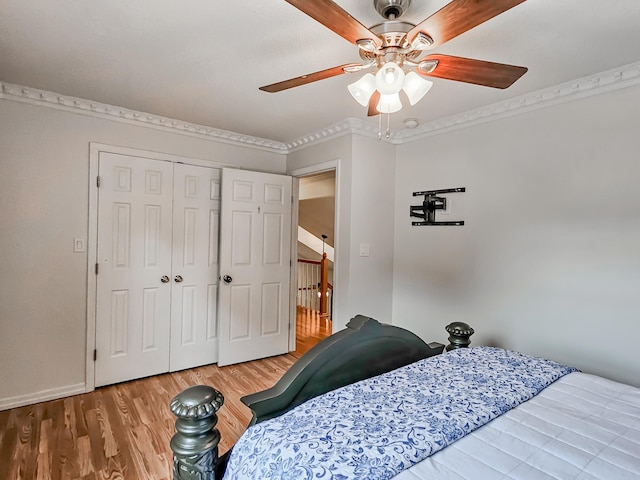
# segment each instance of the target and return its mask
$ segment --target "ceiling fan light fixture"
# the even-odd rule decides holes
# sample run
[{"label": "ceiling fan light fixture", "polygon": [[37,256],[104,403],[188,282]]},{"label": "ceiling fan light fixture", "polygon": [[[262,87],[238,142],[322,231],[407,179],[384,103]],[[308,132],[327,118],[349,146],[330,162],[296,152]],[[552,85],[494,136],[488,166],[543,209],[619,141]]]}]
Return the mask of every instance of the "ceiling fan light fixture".
[{"label": "ceiling fan light fixture", "polygon": [[406,94],[411,105],[414,105],[422,99],[431,88],[433,86],[433,82],[425,79],[413,71],[408,73],[405,77],[404,83],[402,88]]},{"label": "ceiling fan light fixture", "polygon": [[376,80],[373,74],[367,73],[357,81],[348,85],[348,89],[353,98],[360,104],[365,107],[367,106],[372,95],[376,88]]},{"label": "ceiling fan light fixture", "polygon": [[383,95],[390,95],[397,94],[402,88],[404,83],[405,75],[404,71],[394,62],[387,62],[376,72],[375,81],[377,90]]},{"label": "ceiling fan light fixture", "polygon": [[376,107],[377,111],[381,113],[388,113],[386,114],[394,113],[401,110],[402,106],[398,92],[393,94],[381,94],[380,99]]}]

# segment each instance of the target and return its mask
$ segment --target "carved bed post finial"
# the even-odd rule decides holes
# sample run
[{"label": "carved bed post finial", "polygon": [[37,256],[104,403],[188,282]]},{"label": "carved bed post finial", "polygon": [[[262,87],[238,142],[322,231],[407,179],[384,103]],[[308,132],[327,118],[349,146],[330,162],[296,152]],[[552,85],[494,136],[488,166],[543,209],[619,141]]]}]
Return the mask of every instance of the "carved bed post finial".
[{"label": "carved bed post finial", "polygon": [[471,342],[469,337],[474,334],[474,329],[467,324],[462,322],[454,322],[446,326],[446,330],[450,335],[448,339],[450,343],[446,348],[446,351],[461,348],[467,348]]},{"label": "carved bed post finial", "polygon": [[177,418],[175,425],[178,432],[172,437],[170,445],[174,455],[173,480],[215,480],[215,470],[218,459],[218,444],[220,440],[220,433],[215,427],[218,419],[216,413],[224,403],[224,398],[222,394],[213,388],[199,385],[188,388],[176,396],[170,404],[170,409]]}]

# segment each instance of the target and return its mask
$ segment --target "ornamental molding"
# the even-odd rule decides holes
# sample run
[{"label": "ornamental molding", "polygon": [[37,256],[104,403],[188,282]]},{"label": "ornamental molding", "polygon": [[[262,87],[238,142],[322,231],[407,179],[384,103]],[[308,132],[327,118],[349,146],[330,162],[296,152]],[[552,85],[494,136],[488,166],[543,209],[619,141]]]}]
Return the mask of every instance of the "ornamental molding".
[{"label": "ornamental molding", "polygon": [[[414,129],[405,129],[392,132],[390,138],[381,140],[397,145],[408,143],[427,137],[500,119],[595,95],[602,94],[640,84],[640,61],[624,66],[609,70],[510,99],[426,123]],[[359,119],[350,118],[341,123],[327,129],[308,135],[286,144],[289,152],[342,135],[347,130],[351,133],[377,138],[377,128],[370,123]]]},{"label": "ornamental molding", "polygon": [[[0,98],[12,100],[91,116],[210,140],[284,155],[349,134],[356,134],[376,139],[378,134],[376,126],[360,118],[349,118],[318,131],[285,143],[224,130],[82,99],[28,87],[0,82]],[[448,132],[595,95],[602,94],[640,84],[640,61],[631,64],[602,72],[465,112],[426,123],[414,129],[405,129],[392,132],[389,138],[381,138],[386,142],[397,145],[408,143],[427,137]]]},{"label": "ornamental molding", "polygon": [[463,128],[512,116],[587,97],[606,93],[640,84],[640,61],[631,64],[595,74],[547,88],[448,117],[430,122],[413,129],[406,129],[396,132],[390,139],[391,143],[398,144],[408,143],[426,137],[440,134]]},{"label": "ornamental molding", "polygon": [[284,143],[276,141],[182,121],[161,116],[64,95],[28,87],[4,83],[0,83],[0,98],[22,102],[124,123],[176,133],[229,144],[282,154],[287,154],[287,147]]},{"label": "ornamental molding", "polygon": [[295,140],[285,144],[287,149],[287,153],[291,153],[295,151],[303,149],[309,146],[319,144],[349,134],[356,134],[373,138],[377,138],[377,129],[363,120],[358,118],[347,118],[347,119],[314,133],[306,135]]}]

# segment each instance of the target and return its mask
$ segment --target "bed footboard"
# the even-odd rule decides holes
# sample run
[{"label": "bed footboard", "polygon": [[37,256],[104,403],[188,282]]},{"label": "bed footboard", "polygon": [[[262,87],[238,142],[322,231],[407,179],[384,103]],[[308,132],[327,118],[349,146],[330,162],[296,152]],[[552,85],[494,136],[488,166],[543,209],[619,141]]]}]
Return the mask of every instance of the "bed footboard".
[{"label": "bed footboard", "polygon": [[427,344],[416,335],[402,328],[380,323],[373,318],[357,315],[347,324],[347,328],[321,341],[298,360],[272,388],[242,397],[241,401],[254,412],[252,424],[277,416],[314,397],[343,386],[384,373],[425,358],[442,353],[444,345],[435,342]]},{"label": "bed footboard", "polygon": [[[272,388],[242,397],[241,401],[253,411],[252,424],[278,416],[309,399],[343,386],[378,375],[443,352],[445,345],[435,342],[427,344],[414,334],[405,329],[381,323],[371,318],[358,315],[347,324],[347,328],[321,341],[298,360]],[[217,421],[216,411],[222,406],[224,399],[221,393],[209,386],[195,386],[187,389],[174,398],[171,404],[171,411],[177,416],[176,427],[178,431],[171,440],[171,447],[174,453],[174,480],[213,480],[222,479],[230,451],[218,458],[219,431],[215,428]]]}]

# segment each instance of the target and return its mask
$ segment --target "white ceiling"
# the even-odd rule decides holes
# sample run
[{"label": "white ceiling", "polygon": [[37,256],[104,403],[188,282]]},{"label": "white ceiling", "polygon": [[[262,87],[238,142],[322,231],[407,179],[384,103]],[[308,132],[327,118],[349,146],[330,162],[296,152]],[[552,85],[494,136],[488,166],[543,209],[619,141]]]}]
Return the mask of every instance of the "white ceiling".
[{"label": "white ceiling", "polygon": [[[352,117],[366,119],[366,111],[351,98],[346,87],[362,74],[344,75],[273,94],[259,91],[257,87],[339,65],[360,62],[356,47],[282,0],[191,0],[187,2],[172,0],[1,0],[0,5],[0,81],[36,88],[286,143]],[[439,47],[436,52],[529,67],[529,72],[506,91],[434,78],[434,87],[420,103],[392,115],[392,128],[400,130],[404,118],[417,118],[422,124],[640,60],[640,0],[529,0]],[[373,8],[373,0],[337,0],[341,6],[368,28],[382,20]],[[448,0],[414,0],[403,20],[417,23],[445,5]]]}]

